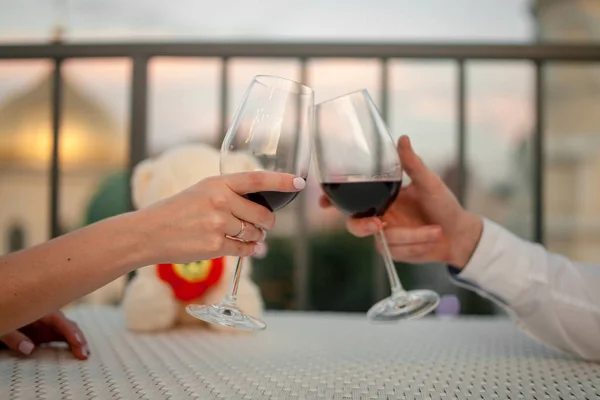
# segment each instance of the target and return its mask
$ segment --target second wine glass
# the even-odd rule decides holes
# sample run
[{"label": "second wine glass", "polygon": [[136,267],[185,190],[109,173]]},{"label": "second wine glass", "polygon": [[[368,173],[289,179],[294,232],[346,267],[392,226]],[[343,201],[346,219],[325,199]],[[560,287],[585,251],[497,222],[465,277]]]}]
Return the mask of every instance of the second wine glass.
[{"label": "second wine glass", "polygon": [[[395,200],[401,188],[402,180],[402,169],[396,147],[380,114],[366,90],[360,90],[319,104],[316,108],[317,128],[314,144],[314,157],[322,189],[333,205],[341,211],[355,218],[382,216]],[[371,307],[367,313],[368,319],[375,322],[392,321],[423,316],[433,310],[439,302],[439,295],[430,290],[405,291],[401,284],[383,231],[379,231],[377,235],[391,286],[391,296],[380,301]]]},{"label": "second wine glass", "polygon": [[[311,156],[310,140],[314,129],[314,97],[312,89],[302,84],[286,79],[273,76],[260,75],[254,77],[238,109],[222,144],[220,164],[221,174],[227,174],[260,170],[287,173],[307,179]],[[228,292],[220,303],[212,305],[188,305],[186,311],[195,317],[207,322],[242,330],[261,330],[267,326],[264,322],[243,312],[237,305],[237,295],[243,260],[239,257]],[[277,211],[291,202],[298,193],[268,192],[258,192],[245,195],[246,198],[265,207],[271,211]],[[243,234],[244,221],[241,221]]]}]

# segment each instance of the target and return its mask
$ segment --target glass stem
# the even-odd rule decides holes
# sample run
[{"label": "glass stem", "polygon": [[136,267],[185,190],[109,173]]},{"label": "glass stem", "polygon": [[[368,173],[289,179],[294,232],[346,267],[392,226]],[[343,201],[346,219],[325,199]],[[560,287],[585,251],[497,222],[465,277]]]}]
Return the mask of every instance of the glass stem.
[{"label": "glass stem", "polygon": [[222,302],[228,304],[235,304],[237,299],[237,295],[240,277],[241,275],[243,258],[239,257],[235,268],[234,275],[227,293]]},{"label": "glass stem", "polygon": [[390,250],[383,230],[379,230],[376,237],[379,240],[383,254],[382,255],[390,283],[392,296],[398,296],[403,295],[406,293],[402,286],[396,270]]}]

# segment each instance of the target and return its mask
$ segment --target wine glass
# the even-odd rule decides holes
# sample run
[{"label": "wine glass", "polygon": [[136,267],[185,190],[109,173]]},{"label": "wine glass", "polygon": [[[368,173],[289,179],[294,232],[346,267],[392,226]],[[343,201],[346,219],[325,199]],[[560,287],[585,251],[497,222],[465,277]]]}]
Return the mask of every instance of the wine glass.
[{"label": "wine glass", "polygon": [[[316,108],[317,129],[314,142],[314,156],[317,171],[323,192],[335,207],[344,213],[356,218],[382,216],[397,197],[402,184],[402,166],[395,145],[380,114],[366,90],[360,90],[319,104]],[[423,316],[433,310],[439,302],[438,293],[428,290],[405,291],[401,285],[384,233],[381,229],[376,236],[380,243],[391,288],[391,296],[380,301],[371,307],[367,313],[367,318],[374,322],[384,322]]]},{"label": "wine glass", "polygon": [[[311,151],[311,140],[314,130],[314,95],[312,89],[300,83],[274,76],[259,75],[254,77],[245,94],[222,144],[220,162],[221,175],[256,170],[260,170],[289,173],[306,179],[310,165]],[[236,298],[243,260],[239,257],[228,292],[220,303],[211,305],[188,305],[185,310],[193,316],[204,321],[242,330],[261,330],[267,327],[263,321],[246,314],[237,307]],[[247,194],[244,197],[273,211],[279,210],[288,204],[297,196],[298,192],[288,193],[267,191]]]}]

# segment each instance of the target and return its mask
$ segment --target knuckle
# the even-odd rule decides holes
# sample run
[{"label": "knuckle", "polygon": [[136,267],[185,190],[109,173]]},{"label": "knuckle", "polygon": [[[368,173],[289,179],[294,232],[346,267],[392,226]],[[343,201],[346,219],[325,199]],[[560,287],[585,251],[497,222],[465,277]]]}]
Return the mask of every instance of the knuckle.
[{"label": "knuckle", "polygon": [[221,180],[222,179],[220,175],[216,176],[210,176],[206,178],[205,178],[201,181],[207,184],[212,185],[218,184]]},{"label": "knuckle", "polygon": [[447,247],[448,248],[444,248],[439,251],[440,259],[440,260],[448,262],[452,259],[452,253],[451,248]]},{"label": "knuckle", "polygon": [[211,213],[208,217],[207,226],[213,231],[215,231],[220,232],[224,230],[226,226],[226,221],[223,215],[219,213]]},{"label": "knuckle", "polygon": [[385,230],[384,233],[385,237],[389,244],[395,244],[400,242],[398,235],[395,231],[391,230]]},{"label": "knuckle", "polygon": [[254,186],[260,186],[262,185],[264,181],[263,174],[256,172],[252,172],[254,173],[250,173],[248,177],[249,183]]},{"label": "knuckle", "polygon": [[263,227],[268,230],[272,229],[275,225],[276,221],[276,217],[275,214],[272,213],[267,210],[267,214],[265,219],[264,220],[265,225]]},{"label": "knuckle", "polygon": [[386,234],[386,236],[390,242],[407,245],[412,247],[419,246],[421,243],[426,242],[431,238],[429,232],[409,229],[397,229],[395,230],[390,230],[389,234]]},{"label": "knuckle", "polygon": [[441,177],[437,175],[433,174],[430,177],[430,181],[429,186],[436,191],[436,192],[444,189],[445,188],[445,184]]},{"label": "knuckle", "polygon": [[389,229],[384,230],[387,240],[392,243],[399,245],[406,244],[410,243],[413,239],[413,235],[408,231],[403,228],[393,228]]},{"label": "knuckle", "polygon": [[236,242],[235,249],[237,254],[242,255],[244,254],[245,246],[243,242],[238,242],[237,244]]},{"label": "knuckle", "polygon": [[256,215],[259,220],[261,223],[266,225],[270,228],[274,223],[274,214],[267,209],[263,207],[258,207],[257,210]]},{"label": "knuckle", "polygon": [[[393,259],[395,261],[403,262],[406,261],[409,256],[404,246],[390,246],[389,249]],[[382,250],[380,243],[379,245],[379,241],[377,241],[378,250],[382,253],[383,253],[383,248]]]},{"label": "knuckle", "polygon": [[217,252],[222,249],[224,242],[225,238],[224,237],[219,235],[215,235],[211,240],[207,241],[207,250],[210,252]]},{"label": "knuckle", "polygon": [[246,230],[242,238],[241,239],[248,242],[255,241],[257,236],[257,229],[251,224],[247,224],[246,226]]},{"label": "knuckle", "polygon": [[243,256],[248,256],[252,254],[252,245],[245,243],[240,242],[237,247],[238,253]]},{"label": "knuckle", "polygon": [[214,208],[218,210],[223,210],[228,208],[229,202],[225,195],[221,194],[220,194],[213,196],[210,200],[211,204]]},{"label": "knuckle", "polygon": [[211,191],[218,190],[220,185],[221,185],[221,183],[217,178],[219,177],[208,177],[204,179],[203,179],[197,183],[198,184],[191,186],[200,193],[213,192]]},{"label": "knuckle", "polygon": [[412,245],[414,246],[406,246],[403,252],[403,256],[406,257],[413,257],[416,253],[416,246]]},{"label": "knuckle", "polygon": [[257,242],[258,241],[262,240],[263,236],[263,231],[253,226],[252,229],[251,241]]},{"label": "knuckle", "polygon": [[406,231],[408,232],[403,232],[397,235],[397,242],[408,245],[412,248],[413,247],[418,247],[420,242],[424,241],[425,237],[424,235],[418,232],[410,231]]},{"label": "knuckle", "polygon": [[408,256],[413,257],[421,255],[424,253],[425,247],[424,245],[413,245],[408,247]]},{"label": "knuckle", "polygon": [[293,184],[291,184],[291,180],[287,175],[281,174],[278,177],[278,185],[281,190],[289,190],[292,186],[293,188]]},{"label": "knuckle", "polygon": [[346,223],[347,230],[353,235],[359,237],[361,237],[368,236],[367,229],[361,225],[361,222],[353,219],[349,219]]}]

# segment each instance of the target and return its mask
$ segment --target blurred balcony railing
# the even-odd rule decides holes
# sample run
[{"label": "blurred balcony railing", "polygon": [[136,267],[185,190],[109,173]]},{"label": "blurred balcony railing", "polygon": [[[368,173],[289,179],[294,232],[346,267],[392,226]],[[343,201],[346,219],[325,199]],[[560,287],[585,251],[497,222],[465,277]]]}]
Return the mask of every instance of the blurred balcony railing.
[{"label": "blurred balcony railing", "polygon": [[[389,59],[425,59],[452,60],[457,64],[456,86],[456,157],[458,161],[458,198],[463,201],[468,183],[466,179],[466,63],[473,60],[515,60],[531,62],[534,67],[535,86],[533,102],[535,111],[533,139],[533,167],[532,171],[534,223],[533,238],[538,242],[543,243],[544,221],[543,217],[544,113],[544,66],[550,63],[565,62],[600,62],[600,45],[579,45],[541,44],[537,45],[483,44],[415,44],[285,43],[148,43],[144,44],[80,44],[0,45],[0,60],[19,59],[51,59],[54,63],[52,98],[52,121],[53,143],[50,179],[51,195],[50,199],[51,237],[57,236],[60,231],[58,218],[60,166],[59,139],[61,124],[61,66],[66,59],[128,57],[133,63],[131,82],[129,145],[129,164],[130,168],[147,157],[148,61],[154,57],[173,57],[192,58],[215,57],[223,59],[220,77],[220,130],[222,139],[227,126],[228,84],[228,60],[237,57],[268,58],[288,58],[300,61],[300,76],[304,83],[310,85],[311,78],[307,72],[307,61],[320,58],[374,58],[380,60],[381,108],[383,115],[387,118],[389,103]],[[297,208],[297,226],[301,227],[295,240],[294,279],[296,303],[301,310],[307,306],[308,244],[304,205]],[[381,293],[385,288],[385,276],[381,274],[381,280],[375,280],[375,293]]]}]

